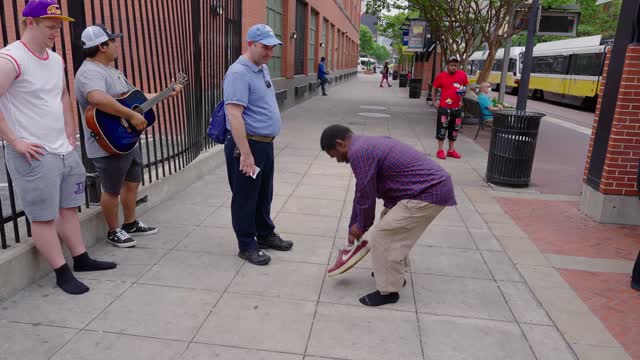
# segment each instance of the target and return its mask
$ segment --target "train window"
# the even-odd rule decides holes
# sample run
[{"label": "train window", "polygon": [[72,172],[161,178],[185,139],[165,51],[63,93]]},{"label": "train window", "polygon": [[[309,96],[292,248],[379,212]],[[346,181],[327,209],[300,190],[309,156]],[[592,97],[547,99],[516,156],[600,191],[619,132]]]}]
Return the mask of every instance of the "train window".
[{"label": "train window", "polygon": [[480,62],[476,60],[472,60],[471,62],[470,60],[470,66],[469,75],[473,75],[478,71],[480,70],[479,63]]},{"label": "train window", "polygon": [[603,53],[592,53],[590,54],[578,54],[574,55],[575,59],[572,65],[571,74],[575,75],[592,76],[600,76],[602,68],[602,63]]},{"label": "train window", "polygon": [[509,60],[509,64],[508,71],[511,72],[515,72],[516,70],[516,66],[517,60],[515,59],[511,59]]},{"label": "train window", "polygon": [[540,56],[533,59],[532,73],[542,73],[546,74],[553,73],[554,61],[554,56]]},{"label": "train window", "polygon": [[495,71],[501,71],[502,69],[503,60],[501,59],[499,60],[495,60],[494,63],[492,70]]},{"label": "train window", "polygon": [[569,60],[569,56],[555,56],[554,58],[553,73],[558,74],[567,74],[568,70]]}]

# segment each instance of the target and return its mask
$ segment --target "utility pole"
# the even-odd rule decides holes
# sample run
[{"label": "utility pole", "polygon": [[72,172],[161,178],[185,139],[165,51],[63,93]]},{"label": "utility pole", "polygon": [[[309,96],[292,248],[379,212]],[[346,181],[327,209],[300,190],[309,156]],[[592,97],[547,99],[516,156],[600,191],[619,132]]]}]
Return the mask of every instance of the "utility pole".
[{"label": "utility pole", "polygon": [[[506,41],[504,48],[503,61],[500,86],[499,90],[498,103],[504,103],[504,99],[505,91],[506,86],[508,69],[510,61],[510,54],[512,42],[510,36]],[[512,21],[515,17],[515,6],[510,12]],[[506,30],[507,32],[511,31],[508,24]]]},{"label": "utility pole", "polygon": [[534,38],[537,28],[537,22],[540,5],[540,0],[533,0],[528,16],[528,24],[527,41],[524,55],[523,68],[520,80],[518,98],[516,108],[518,110],[526,110],[528,97],[529,83],[532,64],[534,42]]},{"label": "utility pole", "polygon": [[501,80],[499,90],[498,103],[504,103],[505,90],[506,86],[508,69],[510,60],[511,42],[512,44],[511,38],[507,38],[504,49],[503,64],[502,69]]}]

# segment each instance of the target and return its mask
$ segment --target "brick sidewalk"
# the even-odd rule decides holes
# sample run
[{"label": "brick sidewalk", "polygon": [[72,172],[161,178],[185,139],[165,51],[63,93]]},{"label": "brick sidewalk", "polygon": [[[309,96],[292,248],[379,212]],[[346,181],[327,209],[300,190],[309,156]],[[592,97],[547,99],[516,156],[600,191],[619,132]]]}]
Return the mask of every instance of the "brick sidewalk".
[{"label": "brick sidewalk", "polygon": [[462,137],[457,146],[465,159],[440,162],[455,178],[458,207],[445,210],[425,233],[411,255],[411,270],[399,303],[381,308],[367,308],[357,304],[357,298],[375,288],[370,273],[370,257],[341,277],[328,279],[325,272],[337,249],[344,244],[355,184],[348,166],[336,163],[319,150],[319,134],[326,125],[343,122],[361,135],[391,135],[431,155],[435,153],[433,112],[422,100],[408,99],[408,89],[377,87],[378,76],[364,76],[329,90],[330,97],[317,97],[284,113],[284,131],[277,141],[275,193],[273,211],[278,232],[296,244],[290,253],[271,253],[274,259],[268,267],[254,267],[239,259],[230,221],[229,194],[224,168],[210,175],[143,215],[144,222],[161,227],[158,235],[139,239],[136,249],[120,249],[101,244],[91,251],[97,257],[115,259],[120,265],[116,271],[83,275],[92,291],[79,297],[64,296],[49,276],[0,305],[0,353],[3,359],[156,359],[316,359],[432,359],[575,359],[627,359],[626,353],[529,239],[497,203],[495,192],[482,181],[487,154],[470,140]]},{"label": "brick sidewalk", "polygon": [[640,297],[637,291],[631,289],[629,285],[630,274],[640,246],[640,226],[600,225],[579,212],[579,201],[558,201],[502,198],[497,201],[505,211],[552,262],[560,274],[590,309],[602,322],[633,358],[640,358]]}]

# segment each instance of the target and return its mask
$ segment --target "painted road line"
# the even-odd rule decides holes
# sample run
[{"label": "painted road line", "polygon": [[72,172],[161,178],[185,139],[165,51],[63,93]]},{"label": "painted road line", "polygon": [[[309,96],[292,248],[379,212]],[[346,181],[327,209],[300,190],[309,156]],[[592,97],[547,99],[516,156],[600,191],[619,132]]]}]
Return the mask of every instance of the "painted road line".
[{"label": "painted road line", "polygon": [[547,116],[543,118],[543,121],[549,122],[559,126],[565,127],[587,135],[591,135],[593,129],[585,127],[576,124],[561,120],[548,116]]}]

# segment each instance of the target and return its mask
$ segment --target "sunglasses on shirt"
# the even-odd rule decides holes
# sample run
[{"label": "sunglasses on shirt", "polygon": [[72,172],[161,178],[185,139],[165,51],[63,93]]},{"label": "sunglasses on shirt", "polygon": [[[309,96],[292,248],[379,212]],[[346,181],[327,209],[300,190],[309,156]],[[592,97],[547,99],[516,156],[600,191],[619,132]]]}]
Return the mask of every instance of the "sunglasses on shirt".
[{"label": "sunglasses on shirt", "polygon": [[268,88],[271,88],[272,86],[271,82],[270,81],[266,79],[266,76],[263,69],[263,77],[265,82],[265,86]]}]

